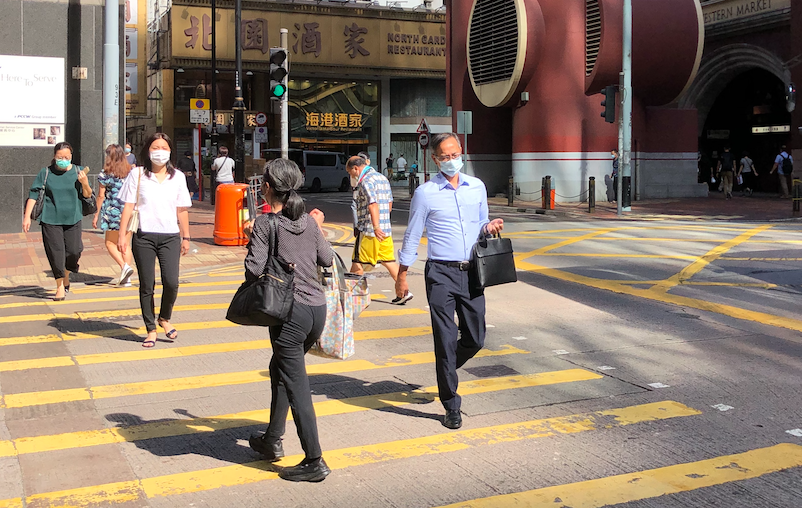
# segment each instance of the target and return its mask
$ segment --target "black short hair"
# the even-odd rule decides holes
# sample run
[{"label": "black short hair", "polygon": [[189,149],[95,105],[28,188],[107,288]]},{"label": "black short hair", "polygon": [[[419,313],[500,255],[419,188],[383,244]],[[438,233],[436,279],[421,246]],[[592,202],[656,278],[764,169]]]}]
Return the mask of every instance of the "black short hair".
[{"label": "black short hair", "polygon": [[192,152],[190,151],[186,151],[185,150],[184,155],[188,157],[192,156]]}]

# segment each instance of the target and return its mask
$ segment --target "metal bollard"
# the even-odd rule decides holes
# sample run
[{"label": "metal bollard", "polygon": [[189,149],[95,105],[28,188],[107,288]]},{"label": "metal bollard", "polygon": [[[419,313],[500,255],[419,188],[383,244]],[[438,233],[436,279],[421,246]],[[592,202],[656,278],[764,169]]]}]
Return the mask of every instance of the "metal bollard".
[{"label": "metal bollard", "polygon": [[514,177],[510,175],[508,183],[508,206],[512,207],[514,202],[514,194],[515,190],[514,183]]},{"label": "metal bollard", "polygon": [[593,213],[595,210],[595,177],[591,176],[589,177],[588,196],[588,201],[589,213]]},{"label": "metal bollard", "polygon": [[554,205],[553,201],[554,189],[553,191],[551,176],[546,175],[545,180],[545,190],[544,209],[554,209]]},{"label": "metal bollard", "polygon": [[[800,210],[800,201],[802,201],[802,180],[798,179],[793,179],[792,201],[793,203],[793,215],[798,217]],[[781,178],[783,177],[781,174]]]}]

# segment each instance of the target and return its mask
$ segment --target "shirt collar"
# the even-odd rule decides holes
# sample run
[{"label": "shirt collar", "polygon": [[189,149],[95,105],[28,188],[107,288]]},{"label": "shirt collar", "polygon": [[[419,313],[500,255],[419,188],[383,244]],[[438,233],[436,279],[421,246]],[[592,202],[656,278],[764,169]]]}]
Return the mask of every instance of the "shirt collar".
[{"label": "shirt collar", "polygon": [[[434,179],[438,186],[439,190],[442,190],[448,186],[450,186],[450,182],[446,178],[441,172],[438,172]],[[466,186],[470,186],[470,183],[463,173],[459,172],[458,174],[459,180],[458,186],[460,187],[464,185]]]}]

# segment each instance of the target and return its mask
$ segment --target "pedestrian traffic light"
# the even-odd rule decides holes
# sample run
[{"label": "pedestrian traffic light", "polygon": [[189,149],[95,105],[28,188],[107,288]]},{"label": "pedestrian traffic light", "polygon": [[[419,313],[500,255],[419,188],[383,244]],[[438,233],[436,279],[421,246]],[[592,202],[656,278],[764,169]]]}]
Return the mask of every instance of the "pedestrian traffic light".
[{"label": "pedestrian traffic light", "polygon": [[288,61],[288,54],[286,48],[270,48],[269,68],[270,86],[270,95],[272,99],[279,100],[283,98],[287,91]]},{"label": "pedestrian traffic light", "polygon": [[607,123],[616,123],[616,86],[611,85],[604,88],[602,92],[605,96],[605,98],[601,103],[601,105],[604,109],[600,116],[604,118]]}]

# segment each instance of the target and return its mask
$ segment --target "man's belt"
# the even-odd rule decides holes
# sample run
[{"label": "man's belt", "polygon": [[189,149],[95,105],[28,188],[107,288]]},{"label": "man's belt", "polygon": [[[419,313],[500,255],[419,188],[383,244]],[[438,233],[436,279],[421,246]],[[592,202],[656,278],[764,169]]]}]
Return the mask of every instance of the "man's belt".
[{"label": "man's belt", "polygon": [[450,267],[457,268],[461,271],[468,271],[470,268],[470,261],[446,261],[440,260],[430,259],[431,262],[439,264]]}]

